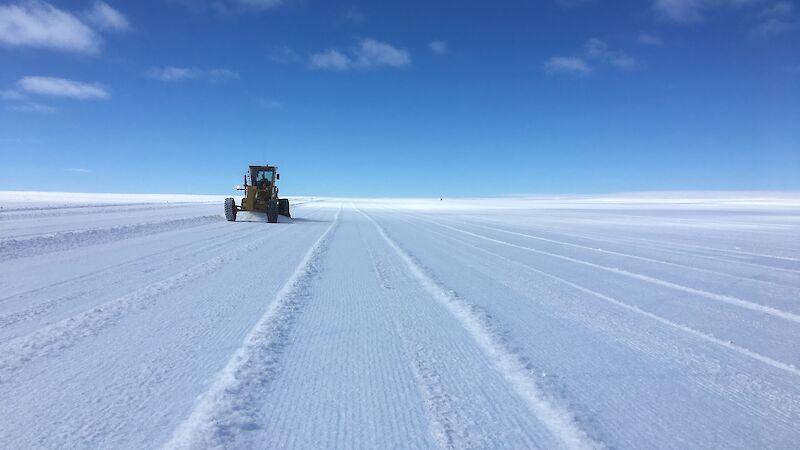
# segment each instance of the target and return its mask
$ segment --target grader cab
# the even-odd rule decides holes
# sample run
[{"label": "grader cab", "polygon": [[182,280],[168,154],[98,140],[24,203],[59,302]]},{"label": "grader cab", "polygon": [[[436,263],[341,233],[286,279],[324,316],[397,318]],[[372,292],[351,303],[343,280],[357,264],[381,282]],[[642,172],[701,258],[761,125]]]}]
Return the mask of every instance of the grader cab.
[{"label": "grader cab", "polygon": [[249,170],[244,177],[244,185],[235,189],[245,192],[245,196],[237,206],[234,198],[226,198],[224,204],[225,214],[227,221],[236,221],[237,211],[265,212],[269,223],[276,223],[280,214],[291,218],[290,207],[288,199],[281,199],[277,196],[279,191],[276,182],[281,179],[276,166],[266,166],[249,166]]}]

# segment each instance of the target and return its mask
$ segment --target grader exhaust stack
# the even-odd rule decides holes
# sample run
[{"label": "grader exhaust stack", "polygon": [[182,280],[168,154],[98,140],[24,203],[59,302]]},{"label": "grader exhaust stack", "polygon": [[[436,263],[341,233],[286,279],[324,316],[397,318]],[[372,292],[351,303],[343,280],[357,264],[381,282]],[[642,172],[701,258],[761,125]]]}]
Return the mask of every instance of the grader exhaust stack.
[{"label": "grader exhaust stack", "polygon": [[233,198],[226,198],[224,204],[225,216],[228,221],[236,221],[237,211],[254,211],[266,213],[268,223],[276,223],[279,215],[290,217],[290,207],[288,199],[279,199],[276,183],[280,176],[276,166],[249,166],[249,173],[245,174],[243,187],[237,187],[237,190],[245,191],[245,195],[238,206]]}]

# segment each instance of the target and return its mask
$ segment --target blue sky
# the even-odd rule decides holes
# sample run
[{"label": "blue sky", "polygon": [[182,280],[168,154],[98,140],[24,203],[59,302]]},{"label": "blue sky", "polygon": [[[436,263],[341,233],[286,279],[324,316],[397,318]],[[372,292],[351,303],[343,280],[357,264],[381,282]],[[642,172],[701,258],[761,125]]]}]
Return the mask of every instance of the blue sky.
[{"label": "blue sky", "polygon": [[31,1],[0,2],[0,189],[104,192],[229,193],[249,163],[271,163],[280,166],[283,195],[389,196],[458,196],[682,190],[800,190],[800,5],[788,0],[555,0],[494,2],[325,2],[310,0]]}]

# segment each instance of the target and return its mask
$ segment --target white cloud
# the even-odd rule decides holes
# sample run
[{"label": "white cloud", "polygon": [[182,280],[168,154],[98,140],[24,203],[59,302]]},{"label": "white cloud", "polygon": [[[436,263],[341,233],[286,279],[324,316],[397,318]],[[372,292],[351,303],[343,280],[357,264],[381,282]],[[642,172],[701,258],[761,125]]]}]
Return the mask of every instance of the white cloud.
[{"label": "white cloud", "polygon": [[430,42],[428,46],[431,51],[435,54],[440,55],[447,53],[448,49],[446,42],[439,40],[435,40]]},{"label": "white cloud", "polygon": [[757,5],[764,0],[653,0],[653,8],[657,16],[666,21],[681,23],[695,23],[704,20],[707,15],[720,10],[729,9],[738,9],[745,7]]},{"label": "white cloud", "polygon": [[274,9],[284,4],[284,0],[170,0],[184,6],[195,12],[201,12],[210,11],[222,14],[229,14],[247,12],[259,12]]},{"label": "white cloud", "polygon": [[350,68],[353,63],[349,57],[335,50],[332,49],[311,55],[310,60],[310,64],[313,68],[342,71]]},{"label": "white cloud", "polygon": [[660,19],[670,22],[688,24],[702,22],[707,16],[724,11],[738,11],[744,13],[753,23],[752,34],[759,35],[772,35],[792,31],[800,26],[800,21],[797,16],[794,5],[791,1],[785,0],[653,0],[653,8],[656,14]]},{"label": "white cloud", "polygon": [[91,174],[95,173],[92,170],[83,168],[66,168],[65,171],[74,173],[85,174]]},{"label": "white cloud", "polygon": [[639,44],[650,46],[657,46],[662,45],[663,41],[659,36],[651,33],[643,32],[638,35],[637,40]]},{"label": "white cloud", "polygon": [[585,45],[585,55],[590,59],[603,63],[608,64],[622,70],[634,70],[643,67],[644,63],[629,55],[623,52],[609,49],[607,43],[597,38],[591,38]]},{"label": "white cloud", "polygon": [[701,0],[655,0],[653,7],[657,15],[664,20],[683,23],[699,21],[702,17],[705,2]]},{"label": "white cloud", "polygon": [[182,67],[166,66],[166,67],[150,69],[146,74],[150,77],[161,81],[170,82],[176,82],[192,80],[197,80],[209,82],[221,82],[239,79],[239,73],[226,69],[203,69],[187,67]]},{"label": "white cloud", "polygon": [[335,21],[335,25],[361,25],[367,22],[367,16],[356,7],[349,8],[339,15]]},{"label": "white cloud", "polygon": [[0,99],[13,101],[16,100],[25,100],[26,98],[23,94],[16,90],[12,89],[8,89],[4,90],[0,90]]},{"label": "white cloud", "polygon": [[237,3],[243,7],[252,9],[261,10],[271,9],[279,6],[283,4],[283,0],[236,0],[232,3]]},{"label": "white cloud", "polygon": [[588,75],[592,72],[592,68],[580,57],[572,57],[554,56],[545,61],[544,68],[547,73],[566,73],[576,75],[584,76]]},{"label": "white cloud", "polygon": [[93,8],[86,13],[86,20],[90,23],[101,29],[107,30],[120,31],[128,30],[130,25],[126,17],[121,13],[104,2],[94,2]]},{"label": "white cloud", "polygon": [[62,78],[34,76],[26,76],[18,81],[19,87],[26,92],[34,94],[61,97],[65,97],[84,100],[91,99],[105,99],[111,96],[109,92],[103,87],[97,84],[89,84]]},{"label": "white cloud", "polygon": [[284,105],[280,102],[275,100],[263,100],[258,102],[258,105],[263,108],[273,110],[282,109]]},{"label": "white cloud", "polygon": [[787,1],[780,1],[772,5],[768,6],[757,14],[757,22],[754,28],[754,33],[761,35],[766,35],[777,34],[793,30],[798,27],[798,21],[793,4]]},{"label": "white cloud", "polygon": [[29,101],[25,101],[23,102],[14,104],[7,106],[8,110],[21,112],[44,113],[53,113],[59,110],[55,107],[51,106]]},{"label": "white cloud", "polygon": [[270,51],[267,58],[276,63],[283,64],[288,64],[301,62],[303,58],[294,50],[287,46],[280,46],[274,48]]},{"label": "white cloud", "polygon": [[617,69],[627,71],[636,70],[644,67],[645,63],[623,52],[610,49],[606,42],[597,38],[592,38],[585,43],[583,57],[573,56],[568,57],[562,56],[552,57],[544,62],[544,70],[549,73],[569,73],[584,76],[591,74],[594,70],[593,65],[604,65],[611,66]]},{"label": "white cloud", "polygon": [[351,54],[346,54],[334,49],[331,49],[311,55],[309,63],[312,68],[342,71],[354,68],[365,69],[383,66],[398,67],[404,67],[411,64],[410,54],[405,50],[395,47],[390,44],[371,39],[364,39],[359,42],[358,46],[351,50]]},{"label": "white cloud", "polygon": [[388,66],[399,67],[408,66],[411,62],[410,57],[407,51],[397,48],[389,44],[377,41],[373,39],[365,39],[360,42],[359,48],[356,51],[356,64],[360,67]]},{"label": "white cloud", "polygon": [[575,7],[582,6],[588,3],[594,2],[594,0],[557,0],[558,5],[565,8],[571,8]]},{"label": "white cloud", "polygon": [[0,5],[0,43],[9,46],[26,46],[93,54],[99,51],[101,40],[98,34],[82,22],[74,15],[56,8],[45,2],[38,0],[28,0],[16,4]]}]

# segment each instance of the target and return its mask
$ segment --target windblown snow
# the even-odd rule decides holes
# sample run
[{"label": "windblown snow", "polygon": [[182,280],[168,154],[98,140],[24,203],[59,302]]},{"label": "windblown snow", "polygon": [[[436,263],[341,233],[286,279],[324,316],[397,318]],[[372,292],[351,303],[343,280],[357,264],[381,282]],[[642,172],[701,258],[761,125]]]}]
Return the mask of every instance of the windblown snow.
[{"label": "windblown snow", "polygon": [[519,197],[499,199],[292,199],[292,217],[270,225],[260,214],[240,213],[236,222],[224,221],[222,197],[0,192],[0,448],[204,449],[209,448],[515,448],[620,449],[796,448],[800,438],[800,195],[759,193],[671,193],[584,197]]}]

